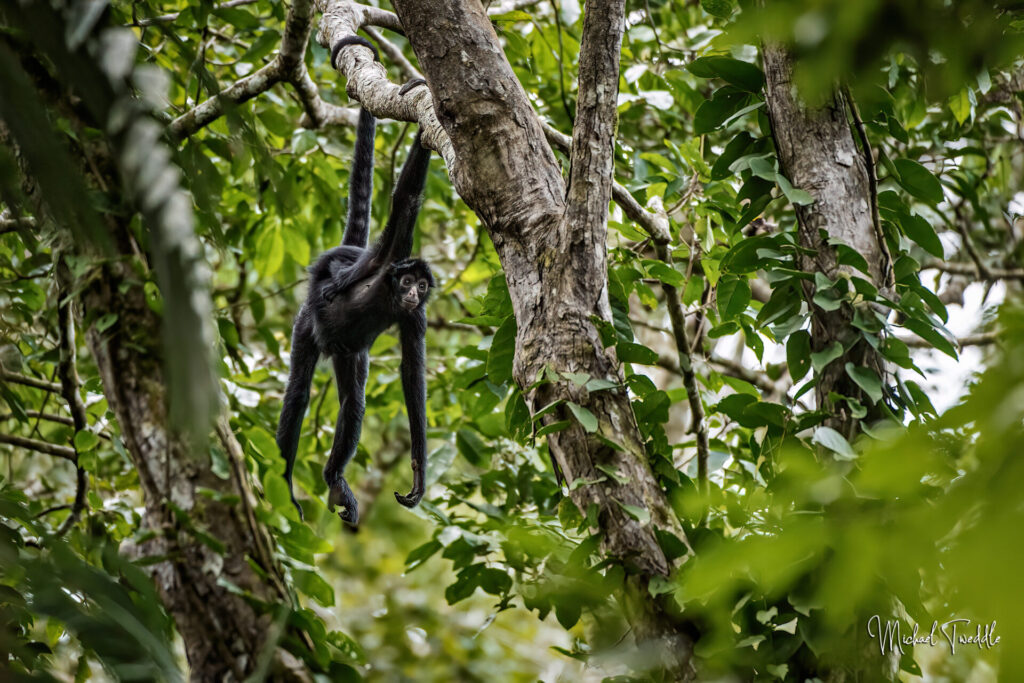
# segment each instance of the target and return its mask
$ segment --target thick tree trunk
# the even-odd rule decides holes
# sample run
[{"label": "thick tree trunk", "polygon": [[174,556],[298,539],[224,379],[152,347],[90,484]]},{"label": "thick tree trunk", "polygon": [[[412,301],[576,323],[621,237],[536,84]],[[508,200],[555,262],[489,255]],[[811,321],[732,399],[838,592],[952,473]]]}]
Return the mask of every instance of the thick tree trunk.
[{"label": "thick tree trunk", "polygon": [[[814,252],[800,257],[802,271],[820,273],[834,281],[846,267],[839,265],[836,251],[827,241],[838,239],[858,251],[867,262],[870,272],[866,274],[881,290],[888,275],[888,253],[882,246],[872,216],[873,197],[863,156],[858,149],[847,116],[847,102],[837,90],[821,107],[809,107],[800,101],[792,80],[792,62],[786,48],[769,43],[763,48],[767,106],[781,169],[793,185],[809,192],[815,200],[810,206],[795,206],[798,219],[800,244]],[[880,355],[860,338],[860,331],[851,326],[853,309],[845,305],[834,311],[825,311],[813,305],[811,335],[813,352],[830,347],[835,341],[844,345],[845,353],[822,370],[815,388],[818,408],[832,413],[827,424],[850,437],[857,427],[845,402],[834,402],[828,397],[832,393],[864,399],[863,392],[845,372],[845,363],[873,368],[884,380],[884,366]],[[814,295],[814,284],[804,281],[804,288],[808,301]]]},{"label": "thick tree trunk", "polygon": [[[226,482],[213,472],[209,448],[197,448],[169,427],[167,388],[160,331],[161,321],[148,304],[139,272],[146,268],[137,252],[131,225],[134,211],[120,189],[127,185],[120,175],[109,143],[94,138],[77,151],[81,175],[105,196],[104,226],[109,233],[112,253],[101,256],[77,241],[70,250],[77,251],[81,263],[99,263],[75,283],[63,282],[80,300],[87,346],[100,372],[104,394],[116,418],[124,445],[137,471],[145,505],[141,525],[153,535],[132,550],[136,556],[158,559],[147,567],[185,645],[192,681],[240,681],[260,670],[279,680],[308,680],[294,656],[276,646],[273,623],[277,615],[258,608],[259,603],[289,608],[291,601],[273,557],[270,535],[253,513],[255,502],[241,450],[225,420],[217,425],[217,434],[227,453],[232,473]],[[44,196],[17,144],[0,121],[0,140],[14,149],[23,173],[23,187],[45,225],[59,232],[59,243],[74,243],[66,225],[56,225],[50,197]],[[61,98],[50,102],[78,130],[104,127]],[[112,325],[101,330],[92,323],[110,314],[116,317]],[[199,493],[203,489],[221,494],[213,497]],[[221,502],[235,496],[239,503]],[[48,82],[39,88],[46,94]]]},{"label": "thick tree trunk", "polygon": [[[834,281],[848,267],[839,265],[836,251],[827,241],[837,239],[856,249],[866,259],[870,272],[866,274],[879,289],[884,289],[891,265],[873,217],[871,184],[864,158],[858,150],[847,116],[847,102],[837,90],[821,107],[809,107],[800,101],[792,81],[792,60],[785,47],[767,44],[763,50],[767,105],[779,161],[783,171],[794,186],[807,190],[815,200],[810,206],[796,206],[800,244],[814,252],[801,257],[801,270],[823,274]],[[861,398],[872,416],[870,403],[844,369],[847,362],[872,368],[884,379],[884,361],[851,324],[854,312],[849,305],[830,312],[813,305],[811,335],[813,352],[823,349],[838,341],[847,349],[842,356],[825,367],[819,376],[816,393],[818,407],[832,413],[826,424],[851,437],[858,427],[845,402],[831,402],[830,393]],[[822,677],[830,683],[842,683],[865,680],[893,680],[898,668],[898,656],[878,657],[864,627],[870,615],[892,606],[864,606],[857,623],[850,626],[850,638],[860,659],[847,657],[841,661],[821,660]],[[813,284],[804,281],[808,301],[814,294]]]},{"label": "thick tree trunk", "polygon": [[[486,225],[506,273],[518,328],[514,369],[517,383],[525,389],[534,385],[545,366],[556,373],[580,373],[617,382],[620,388],[591,393],[555,375],[526,395],[534,413],[558,400],[571,401],[592,411],[600,423],[596,434],[587,433],[564,406],[543,418],[548,423],[569,418],[572,426],[548,436],[549,447],[568,483],[578,479],[606,481],[577,488],[569,494],[583,513],[596,504],[603,550],[635,572],[628,599],[636,640],[656,647],[664,665],[678,680],[691,675],[692,643],[646,591],[647,580],[670,573],[672,566],[656,539],[655,529],[665,530],[684,540],[685,536],[651,470],[614,351],[605,348],[591,316],[610,321],[606,265],[606,222],[611,190],[619,47],[624,23],[622,1],[587,2],[581,60],[579,118],[574,134],[573,180],[565,202],[565,185],[538,118],[506,59],[486,13],[477,0],[393,2],[431,89],[436,116],[450,139],[458,166],[451,176],[458,192]],[[642,507],[650,512],[651,521],[644,524],[628,514],[624,505]],[[620,481],[600,475],[597,465],[614,468],[622,475]]]},{"label": "thick tree trunk", "polygon": [[[259,666],[265,648],[277,645],[267,641],[275,615],[263,613],[231,587],[236,587],[260,601],[288,605],[289,597],[272,558],[270,536],[253,514],[254,499],[248,483],[248,474],[226,422],[218,425],[219,437],[226,442],[232,472],[228,482],[213,474],[209,453],[192,450],[183,438],[167,429],[166,387],[158,342],[159,318],[150,310],[141,286],[126,263],[114,263],[104,267],[81,296],[87,315],[117,314],[116,324],[102,332],[91,326],[87,333],[88,346],[101,372],[105,395],[117,419],[122,438],[135,466],[145,501],[143,524],[154,536],[135,550],[141,556],[167,558],[149,567],[164,605],[174,619],[185,646],[192,681],[243,680]],[[241,502],[230,505],[199,494],[201,488],[239,497]],[[290,678],[291,657],[281,652],[276,662],[278,677]],[[251,558],[269,578],[264,579],[250,565]]]}]

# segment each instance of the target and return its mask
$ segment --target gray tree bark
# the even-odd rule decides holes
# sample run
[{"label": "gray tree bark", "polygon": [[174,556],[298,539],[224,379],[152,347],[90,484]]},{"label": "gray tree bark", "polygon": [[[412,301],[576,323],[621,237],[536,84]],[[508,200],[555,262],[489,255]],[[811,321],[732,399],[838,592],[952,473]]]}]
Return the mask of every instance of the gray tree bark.
[{"label": "gray tree bark", "polygon": [[[380,75],[354,55],[340,54],[339,67],[349,78],[348,91],[377,115],[409,110],[426,127],[425,141],[441,151],[456,189],[487,227],[506,273],[518,328],[514,374],[524,391],[535,384],[545,366],[556,372],[584,373],[619,383],[618,389],[590,393],[558,377],[526,392],[533,413],[559,400],[572,401],[590,410],[599,420],[598,434],[589,434],[577,423],[548,437],[549,448],[567,480],[606,480],[577,488],[569,494],[582,512],[596,504],[603,550],[635,572],[626,599],[636,640],[656,651],[674,679],[692,676],[692,642],[645,589],[650,578],[667,575],[673,567],[656,539],[656,528],[686,538],[651,470],[614,351],[606,350],[591,316],[610,322],[606,265],[606,220],[612,188],[612,167],[620,42],[624,25],[622,0],[587,1],[580,61],[580,100],[572,153],[572,180],[567,190],[541,124],[509,64],[484,9],[477,0],[397,0],[393,3],[430,87],[433,108],[399,106],[386,84],[375,85]],[[324,17],[318,38],[327,47],[359,27],[359,19],[349,3],[320,0]],[[628,514],[622,504],[646,508],[652,521],[643,524]],[[572,417],[564,406],[543,417],[547,424]],[[622,475],[622,483],[600,475],[597,465],[612,467]]]},{"label": "gray tree bark", "polygon": [[[848,102],[838,90],[820,107],[811,107],[800,101],[792,81],[793,63],[787,49],[773,43],[763,47],[767,105],[780,166],[793,185],[809,191],[815,200],[810,206],[796,206],[799,243],[813,252],[800,257],[802,271],[819,272],[834,280],[846,266],[839,265],[836,251],[827,241],[837,238],[858,251],[867,261],[870,271],[866,274],[881,291],[885,289],[891,263],[872,213],[874,201],[868,168],[856,144],[847,115]],[[884,359],[852,328],[853,309],[845,305],[830,313],[812,305],[811,347],[816,352],[839,341],[847,351],[821,371],[816,388],[817,407],[832,413],[825,423],[852,438],[859,424],[850,414],[845,402],[832,402],[829,397],[831,392],[865,399],[862,391],[844,370],[846,362],[873,368],[884,381]],[[869,615],[892,609],[892,605],[863,606],[859,622],[850,626],[850,637],[860,657],[821,661],[821,677],[831,683],[842,683],[866,680],[893,680],[898,669],[899,655],[880,657],[867,637],[865,627]],[[813,283],[803,282],[808,302],[814,294]],[[863,400],[872,417],[870,402]]]},{"label": "gray tree bark", "polygon": [[[809,107],[799,100],[792,79],[792,60],[786,49],[778,44],[766,44],[763,49],[767,107],[781,169],[793,185],[809,192],[815,201],[809,206],[796,206],[799,243],[814,253],[799,256],[801,270],[821,273],[834,281],[846,267],[839,265],[836,251],[827,241],[838,239],[857,250],[867,261],[870,272],[865,274],[880,289],[884,289],[889,267],[887,251],[882,244],[872,217],[873,198],[864,159],[857,147],[847,116],[847,102],[838,90],[821,106]],[[884,363],[879,354],[859,337],[859,332],[851,326],[854,310],[846,305],[829,312],[812,305],[811,347],[814,352],[830,347],[834,342],[842,343],[846,351],[822,370],[815,389],[818,408],[833,414],[825,423],[849,437],[855,433],[857,421],[853,419],[846,402],[833,402],[828,396],[833,393],[865,399],[862,389],[844,372],[846,362],[872,368],[884,379]],[[806,281],[802,285],[808,302],[814,295],[814,284]],[[871,401],[862,400],[869,410]]]},{"label": "gray tree bark", "polygon": [[[132,221],[137,209],[122,190],[127,184],[119,172],[115,152],[108,140],[92,139],[77,150],[78,173],[106,199],[104,225],[110,236],[110,251],[100,257],[86,245],[73,241],[65,226],[56,224],[53,211],[5,124],[0,121],[0,141],[14,149],[22,171],[24,189],[47,230],[54,230],[68,250],[97,265],[76,282],[62,281],[62,287],[73,294],[82,319],[71,318],[71,299],[61,301],[62,338],[72,345],[74,324],[85,322],[85,341],[100,373],[105,396],[115,416],[126,449],[136,469],[145,504],[141,525],[153,534],[131,552],[158,560],[146,567],[152,574],[164,607],[173,618],[185,646],[192,681],[240,681],[259,671],[279,680],[309,680],[296,658],[276,645],[281,630],[274,627],[275,614],[266,613],[257,604],[280,604],[287,610],[292,601],[273,556],[270,535],[254,514],[255,501],[242,452],[225,420],[215,430],[228,455],[231,472],[227,482],[214,473],[208,447],[199,448],[169,426],[167,387],[160,330],[162,320],[148,305],[139,272],[148,268],[134,241]],[[105,128],[80,107],[76,108],[48,82],[37,87],[75,130]],[[75,405],[78,390],[72,349],[64,349],[62,355],[64,391],[70,403],[76,428],[84,428],[84,407]],[[93,322],[112,313],[117,319],[102,331]],[[199,492],[204,489],[220,492],[216,500]],[[235,496],[241,501],[230,505],[222,500]],[[69,460],[76,460],[75,449],[67,448]],[[46,73],[40,59],[35,72]]]}]

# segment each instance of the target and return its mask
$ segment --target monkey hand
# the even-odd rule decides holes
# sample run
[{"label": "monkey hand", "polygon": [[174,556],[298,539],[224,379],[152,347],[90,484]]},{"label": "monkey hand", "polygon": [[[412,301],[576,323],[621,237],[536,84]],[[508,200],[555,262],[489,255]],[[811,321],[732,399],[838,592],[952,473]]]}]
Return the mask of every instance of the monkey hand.
[{"label": "monkey hand", "polygon": [[331,302],[339,293],[337,284],[334,282],[328,282],[323,285],[322,292],[322,296],[327,302]]},{"label": "monkey hand", "polygon": [[403,495],[396,492],[395,493],[396,500],[402,505],[408,508],[413,508],[417,506],[421,500],[424,494],[424,489],[421,487],[414,486],[412,491],[407,495]]},{"label": "monkey hand", "polygon": [[343,508],[338,513],[341,520],[350,525],[355,527],[358,523],[359,517],[358,504],[347,482],[343,477],[339,477],[336,483],[330,486],[328,502],[328,508],[333,512],[336,506]]}]

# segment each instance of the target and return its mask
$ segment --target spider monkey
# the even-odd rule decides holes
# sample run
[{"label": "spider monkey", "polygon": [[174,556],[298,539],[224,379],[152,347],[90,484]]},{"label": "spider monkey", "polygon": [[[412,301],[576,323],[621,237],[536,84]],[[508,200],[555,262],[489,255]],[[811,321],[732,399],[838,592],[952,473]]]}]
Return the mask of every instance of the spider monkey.
[{"label": "spider monkey", "polygon": [[[328,508],[340,506],[339,517],[352,526],[359,522],[358,504],[343,474],[357,447],[365,408],[365,389],[371,344],[386,329],[397,322],[400,334],[402,355],[400,372],[410,424],[413,482],[409,495],[394,494],[399,503],[409,508],[416,506],[424,495],[426,460],[425,373],[425,305],[435,281],[426,261],[411,258],[413,231],[424,189],[430,154],[421,144],[419,132],[398,179],[392,199],[392,212],[381,235],[374,245],[367,247],[374,158],[375,117],[362,108],[357,127],[353,166],[350,178],[348,216],[341,245],[323,253],[309,269],[310,278],[308,295],[294,322],[291,365],[276,441],[286,462],[285,475],[292,501],[302,518],[303,512],[294,495],[292,477],[302,420],[309,401],[310,387],[318,359],[323,355],[332,358],[340,405],[333,445],[323,475],[329,489]],[[348,36],[332,46],[331,64],[342,47],[350,45],[369,47],[378,58],[374,44],[358,36]],[[401,94],[426,82],[417,78],[403,86]]]}]

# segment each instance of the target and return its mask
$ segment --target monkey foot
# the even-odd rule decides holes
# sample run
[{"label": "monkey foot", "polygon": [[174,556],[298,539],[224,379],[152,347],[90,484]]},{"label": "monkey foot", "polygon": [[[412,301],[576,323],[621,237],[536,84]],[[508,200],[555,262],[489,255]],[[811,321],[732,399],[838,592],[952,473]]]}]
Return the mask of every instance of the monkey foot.
[{"label": "monkey foot", "polygon": [[417,506],[423,497],[423,491],[418,492],[414,491],[407,495],[403,495],[396,492],[395,493],[396,500],[402,505],[408,508],[413,508]]},{"label": "monkey foot", "polygon": [[343,489],[341,486],[331,487],[328,500],[328,507],[330,511],[335,512],[335,505],[343,508],[338,511],[339,518],[348,525],[357,526],[359,519],[358,505],[353,495],[346,485]]}]

